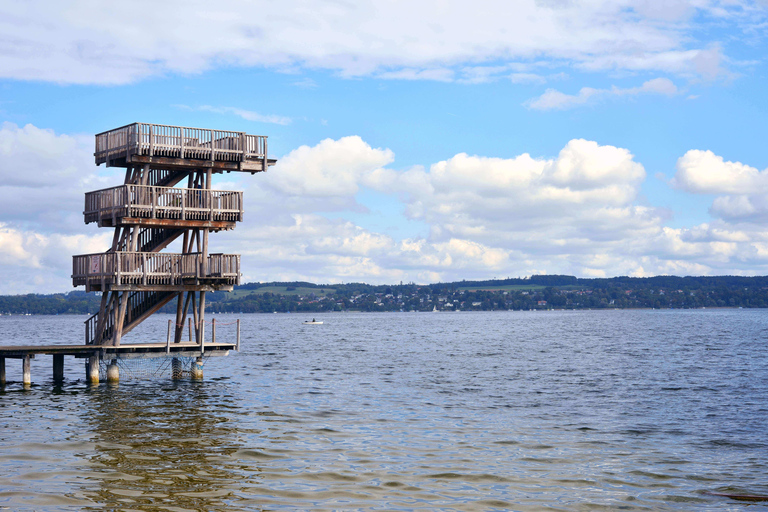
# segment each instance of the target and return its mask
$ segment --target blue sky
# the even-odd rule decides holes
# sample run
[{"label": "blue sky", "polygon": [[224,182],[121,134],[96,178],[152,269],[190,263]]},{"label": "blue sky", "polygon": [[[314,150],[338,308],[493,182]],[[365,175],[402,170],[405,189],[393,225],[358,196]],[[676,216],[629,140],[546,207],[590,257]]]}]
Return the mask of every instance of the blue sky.
[{"label": "blue sky", "polygon": [[554,0],[457,2],[230,2],[139,2],[123,5],[65,2],[0,2],[0,172],[5,177],[0,188],[0,294],[70,290],[71,255],[106,250],[109,235],[81,221],[83,192],[121,182],[119,171],[93,165],[93,134],[135,121],[237,130],[269,136],[270,154],[280,162],[265,175],[226,177],[218,186],[246,191],[247,219],[234,231],[215,235],[211,242],[222,251],[242,253],[245,281],[306,280],[317,282],[427,282],[558,273],[581,276],[765,274],[768,267],[768,181],[765,120],[768,107],[765,64],[768,5],[764,0]]}]

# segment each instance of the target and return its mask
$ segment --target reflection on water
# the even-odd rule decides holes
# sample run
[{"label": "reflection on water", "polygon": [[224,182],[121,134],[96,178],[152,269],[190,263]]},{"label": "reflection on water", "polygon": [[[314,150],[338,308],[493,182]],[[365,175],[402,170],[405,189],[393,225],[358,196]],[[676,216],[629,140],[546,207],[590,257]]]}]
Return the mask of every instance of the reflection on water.
[{"label": "reflection on water", "polygon": [[[327,315],[323,326],[305,326],[294,315],[254,315],[243,318],[243,353],[207,361],[204,382],[158,379],[89,388],[82,383],[82,366],[69,367],[65,384],[57,389],[43,378],[28,392],[12,385],[0,392],[0,510],[333,510],[743,510],[744,505],[706,492],[768,494],[768,433],[768,345],[768,315],[761,311],[575,312],[541,313]],[[765,503],[749,504],[749,512],[768,510]],[[156,328],[163,332],[165,318],[159,317]]]},{"label": "reflection on water", "polygon": [[221,412],[232,408],[233,401],[225,385],[182,381],[156,385],[124,385],[117,387],[102,387],[91,392],[91,410],[82,427],[93,432],[94,453],[88,457],[87,484],[79,491],[98,505],[87,509],[137,508],[143,510],[225,510],[228,502],[237,491],[244,474],[227,462],[237,450],[238,432]]}]

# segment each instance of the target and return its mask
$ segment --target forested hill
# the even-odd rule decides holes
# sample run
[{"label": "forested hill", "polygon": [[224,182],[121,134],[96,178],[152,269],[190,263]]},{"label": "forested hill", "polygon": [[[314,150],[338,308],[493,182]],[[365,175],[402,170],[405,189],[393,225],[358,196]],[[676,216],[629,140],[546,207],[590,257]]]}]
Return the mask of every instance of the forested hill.
[{"label": "forested hill", "polygon": [[[306,282],[249,283],[239,286],[231,293],[218,292],[207,294],[207,308],[213,312],[287,312],[360,311],[455,311],[515,309],[672,308],[727,307],[768,308],[768,276],[748,277],[735,276],[693,277],[661,276],[645,278],[620,277],[587,279],[563,275],[537,275],[532,277],[479,281],[464,281],[426,285],[407,284],[387,285],[371,285],[363,283],[331,284],[317,284]],[[0,296],[0,314],[94,314],[99,308],[98,294],[73,291],[66,294]],[[164,308],[165,312],[176,311],[172,302]]]}]

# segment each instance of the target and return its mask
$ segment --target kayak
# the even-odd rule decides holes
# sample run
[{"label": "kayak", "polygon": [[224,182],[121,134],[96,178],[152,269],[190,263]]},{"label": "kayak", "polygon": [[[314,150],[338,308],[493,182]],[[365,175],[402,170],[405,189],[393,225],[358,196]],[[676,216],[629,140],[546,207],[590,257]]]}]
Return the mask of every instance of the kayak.
[{"label": "kayak", "polygon": [[323,321],[316,321],[312,320],[314,321],[304,321],[303,324],[312,325],[319,325],[323,324]]}]

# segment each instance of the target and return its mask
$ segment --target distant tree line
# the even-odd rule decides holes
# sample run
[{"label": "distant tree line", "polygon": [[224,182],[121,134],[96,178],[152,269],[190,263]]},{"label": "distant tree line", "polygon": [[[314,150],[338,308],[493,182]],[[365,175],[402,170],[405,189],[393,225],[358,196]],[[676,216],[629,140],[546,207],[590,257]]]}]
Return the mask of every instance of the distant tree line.
[{"label": "distant tree line", "polygon": [[[539,275],[530,277],[483,281],[465,281],[419,285],[413,283],[393,285],[371,285],[363,283],[329,284],[320,285],[306,282],[249,283],[236,287],[237,294],[218,292],[207,294],[207,310],[219,313],[246,313],[350,311],[447,311],[553,309],[740,307],[749,308],[768,308],[768,277],[719,276],[715,277],[687,277],[661,276],[645,278],[620,277],[600,279],[586,279],[560,275]],[[99,295],[73,290],[66,294],[0,296],[0,314],[93,314],[99,310]],[[160,311],[174,313],[177,307],[174,300]]]}]

